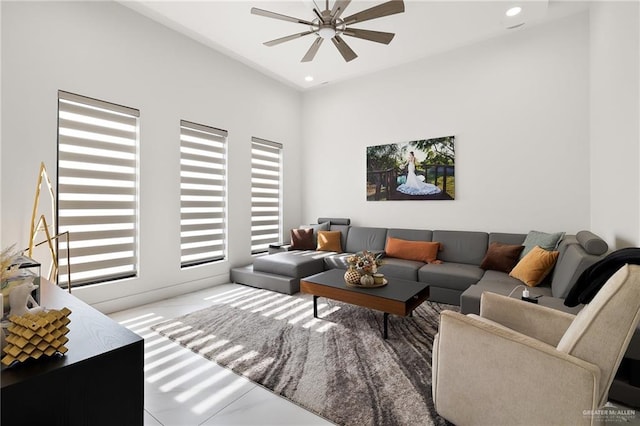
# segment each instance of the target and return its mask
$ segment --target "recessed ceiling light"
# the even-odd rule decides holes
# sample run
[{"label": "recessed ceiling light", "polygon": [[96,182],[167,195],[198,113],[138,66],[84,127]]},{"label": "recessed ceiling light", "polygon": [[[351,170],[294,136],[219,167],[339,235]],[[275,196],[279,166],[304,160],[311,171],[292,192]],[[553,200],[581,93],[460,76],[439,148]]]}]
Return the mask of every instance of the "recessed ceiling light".
[{"label": "recessed ceiling light", "polygon": [[308,75],[308,77],[307,75],[304,79],[306,80],[304,81],[311,82],[314,80],[313,76]]},{"label": "recessed ceiling light", "polygon": [[521,7],[517,6],[516,6],[509,9],[505,12],[506,16],[511,17],[515,16],[521,13],[522,9]]}]

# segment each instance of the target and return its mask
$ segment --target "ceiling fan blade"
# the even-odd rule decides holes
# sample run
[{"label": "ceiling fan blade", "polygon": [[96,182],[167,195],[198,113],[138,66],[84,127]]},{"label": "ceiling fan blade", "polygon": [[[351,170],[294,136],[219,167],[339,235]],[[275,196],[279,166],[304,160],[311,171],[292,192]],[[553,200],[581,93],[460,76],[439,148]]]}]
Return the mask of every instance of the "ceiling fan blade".
[{"label": "ceiling fan blade", "polygon": [[404,12],[404,4],[402,0],[392,0],[357,13],[344,18],[344,23],[348,25],[386,16]]},{"label": "ceiling fan blade", "polygon": [[332,10],[331,11],[331,15],[334,20],[340,17],[348,5],[350,4],[351,0],[337,0],[334,5]]},{"label": "ceiling fan blade", "polygon": [[349,36],[363,39],[380,43],[384,44],[388,44],[391,42],[395,35],[394,33],[383,32],[366,30],[353,28],[348,28],[344,30],[343,34]]},{"label": "ceiling fan blade", "polygon": [[313,8],[313,11],[314,13],[317,17],[319,21],[319,22],[324,23],[324,19],[322,15],[318,10],[317,8]]},{"label": "ceiling fan blade", "polygon": [[284,15],[253,7],[250,12],[253,14],[267,17],[286,21],[314,26],[312,22],[305,20]]},{"label": "ceiling fan blade", "polygon": [[302,59],[301,62],[309,62],[313,60],[316,54],[324,39],[321,37],[317,37],[305,55]]},{"label": "ceiling fan blade", "polygon": [[305,32],[299,33],[280,38],[265,42],[263,44],[267,46],[273,46],[292,40],[311,34],[317,32],[315,31],[307,31]]},{"label": "ceiling fan blade", "polygon": [[334,44],[337,48],[347,63],[348,62],[356,58],[357,58],[357,54],[349,47],[339,35],[337,35],[331,39]]}]

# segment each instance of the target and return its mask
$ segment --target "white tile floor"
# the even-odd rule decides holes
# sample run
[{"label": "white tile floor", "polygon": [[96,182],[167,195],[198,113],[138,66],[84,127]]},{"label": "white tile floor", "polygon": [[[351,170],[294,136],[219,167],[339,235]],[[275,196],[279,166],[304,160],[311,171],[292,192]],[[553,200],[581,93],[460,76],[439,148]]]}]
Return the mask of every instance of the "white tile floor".
[{"label": "white tile floor", "polygon": [[333,424],[268,391],[248,380],[190,351],[150,330],[153,324],[210,306],[208,298],[234,289],[246,287],[235,284],[225,284],[193,293],[111,314],[112,318],[141,336],[145,339],[145,426],[250,425],[330,425]]}]

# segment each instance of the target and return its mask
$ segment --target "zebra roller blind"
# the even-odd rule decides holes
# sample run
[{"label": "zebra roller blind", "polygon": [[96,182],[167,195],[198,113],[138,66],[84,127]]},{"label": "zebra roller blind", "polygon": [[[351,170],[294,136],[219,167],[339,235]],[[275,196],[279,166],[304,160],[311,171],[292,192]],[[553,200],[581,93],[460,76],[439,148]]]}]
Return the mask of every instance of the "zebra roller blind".
[{"label": "zebra roller blind", "polygon": [[69,250],[72,282],[74,286],[137,276],[137,233],[138,199],[137,195],[139,114],[138,110],[66,92],[58,91],[58,232],[70,231],[70,248],[61,240],[59,244],[59,284],[64,285],[67,280],[66,250]]},{"label": "zebra roller blind", "polygon": [[181,266],[186,267],[224,259],[226,242],[226,149],[227,131],[182,120],[180,124],[180,156],[181,223]]},{"label": "zebra roller blind", "polygon": [[281,188],[282,178],[282,145],[278,143],[252,137],[251,162],[251,253],[255,254],[267,251],[270,244],[282,242],[282,227],[281,222],[282,212],[282,192]]}]

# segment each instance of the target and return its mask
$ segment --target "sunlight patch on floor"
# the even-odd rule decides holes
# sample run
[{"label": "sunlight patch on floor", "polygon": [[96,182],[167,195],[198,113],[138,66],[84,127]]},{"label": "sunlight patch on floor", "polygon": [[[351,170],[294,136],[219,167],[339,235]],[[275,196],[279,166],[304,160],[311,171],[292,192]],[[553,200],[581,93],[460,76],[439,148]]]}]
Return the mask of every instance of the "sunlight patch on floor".
[{"label": "sunlight patch on floor", "polygon": [[164,326],[155,327],[155,330],[159,332],[163,332],[163,331],[177,326],[182,325],[182,323],[178,321],[174,321],[174,322],[163,325]]},{"label": "sunlight patch on floor", "polygon": [[168,351],[174,348],[175,344],[169,340],[167,339],[165,340],[166,344],[165,345],[151,351],[145,351],[144,359],[148,359],[156,356],[160,354]]},{"label": "sunlight patch on floor", "polygon": [[252,350],[234,360],[230,362],[229,361],[228,367],[233,369],[234,368],[239,364],[244,362],[249,361],[257,357],[260,354],[256,351]]},{"label": "sunlight patch on floor", "polygon": [[240,345],[236,345],[220,353],[215,356],[215,361],[223,360],[223,359],[227,358],[236,353],[243,350],[244,346]]},{"label": "sunlight patch on floor", "polygon": [[[145,365],[145,372],[148,372],[157,368],[165,364],[182,355],[181,351],[176,351],[158,360]],[[174,345],[177,347],[181,349],[178,345]]]},{"label": "sunlight patch on floor", "polygon": [[241,289],[233,290],[227,293],[231,294],[223,295],[225,296],[221,295],[211,296],[204,299],[216,303],[228,303],[240,297],[244,297],[250,294],[254,293],[259,290],[249,288],[251,289]]},{"label": "sunlight patch on floor", "polygon": [[[215,367],[215,363],[209,362],[199,367],[194,369],[193,369],[166,383],[159,387],[162,392],[168,392],[196,377]],[[198,360],[198,357],[192,357],[193,360]]]},{"label": "sunlight patch on floor", "polygon": [[247,380],[243,378],[237,378],[236,380],[215,392],[213,394],[194,406],[191,410],[197,414],[201,414],[203,413],[216,404],[227,398],[247,383]]},{"label": "sunlight patch on floor", "polygon": [[196,347],[203,344],[208,341],[211,340],[215,339],[215,335],[206,335],[198,339],[197,339],[192,342],[186,344],[185,347],[189,349]]},{"label": "sunlight patch on floor", "polygon": [[170,336],[178,334],[188,330],[192,329],[192,326],[185,325],[185,326],[175,329],[170,330],[172,331],[163,331],[163,334],[166,336]]},{"label": "sunlight patch on floor", "polygon": [[297,298],[283,305],[269,311],[262,313],[263,316],[268,317],[282,311],[304,302],[304,300],[302,299],[297,299]]},{"label": "sunlight patch on floor", "polygon": [[137,321],[139,321],[145,318],[155,315],[154,313],[147,313],[149,314],[144,314],[133,318],[121,321],[118,323],[129,328],[131,327],[130,323]]},{"label": "sunlight patch on floor", "polygon": [[262,292],[258,293],[253,295],[249,297],[241,299],[241,300],[236,302],[228,303],[229,306],[235,307],[239,307],[243,309],[245,309],[249,302],[258,300],[258,303],[261,303],[268,297],[266,293]]},{"label": "sunlight patch on floor", "polygon": [[[154,383],[168,376],[199,360],[195,357],[191,357],[172,365],[153,375],[146,378],[149,383]],[[175,344],[174,347],[175,350]]]},{"label": "sunlight patch on floor", "polygon": [[159,337],[163,337],[158,333],[154,331],[153,331],[145,335],[141,335],[139,334],[145,341],[145,348],[148,348],[156,345],[162,342],[162,339],[159,339]]},{"label": "sunlight patch on floor", "polygon": [[203,300],[211,301],[212,300],[216,301],[220,299],[224,299],[230,295],[232,295],[243,292],[242,293],[253,290],[244,287],[242,288],[233,289],[211,296],[205,297]]},{"label": "sunlight patch on floor", "polygon": [[181,342],[192,338],[203,333],[203,331],[199,330],[194,330],[193,332],[185,334],[185,335],[175,338],[176,342]]},{"label": "sunlight patch on floor", "polygon": [[[312,304],[311,302],[310,310],[302,314],[290,319],[288,322],[290,324],[295,324],[306,318],[314,316],[313,315]],[[318,308],[318,312],[328,306],[326,305],[328,304],[320,304],[316,307]],[[303,328],[309,328],[304,326],[303,326]]]},{"label": "sunlight patch on floor", "polygon": [[293,298],[292,296],[285,295],[281,295],[284,296],[272,302],[268,303],[265,305],[258,307],[250,312],[254,313],[257,313],[263,311],[272,307],[276,306],[285,301],[287,301]]},{"label": "sunlight patch on floor", "polygon": [[187,390],[181,393],[175,397],[176,401],[183,403],[193,398],[200,393],[206,390],[211,386],[222,380],[227,377],[235,376],[233,372],[226,370],[221,370],[206,379],[199,382],[193,385]]},{"label": "sunlight patch on floor", "polygon": [[275,317],[275,319],[280,320],[282,320],[303,310],[306,310],[307,313],[311,312],[312,313],[313,302],[308,301],[310,302],[304,302],[301,304],[290,310]]}]

